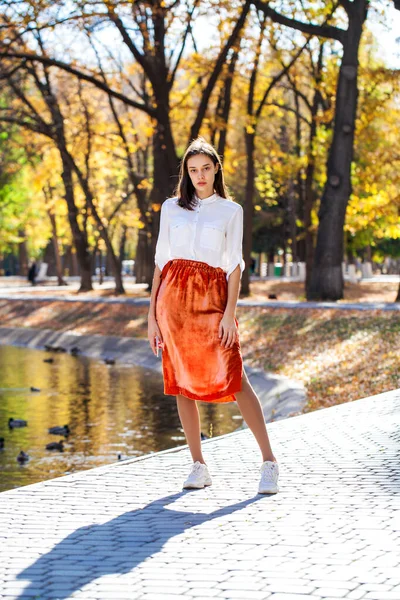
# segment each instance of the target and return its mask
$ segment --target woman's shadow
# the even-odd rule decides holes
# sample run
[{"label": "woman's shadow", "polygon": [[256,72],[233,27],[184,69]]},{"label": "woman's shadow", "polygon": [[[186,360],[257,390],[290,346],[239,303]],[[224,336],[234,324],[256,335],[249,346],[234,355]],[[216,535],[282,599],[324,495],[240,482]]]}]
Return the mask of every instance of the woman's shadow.
[{"label": "woman's shadow", "polygon": [[171,538],[191,528],[237,511],[264,497],[256,496],[237,503],[223,507],[210,513],[200,513],[172,510],[165,507],[189,492],[180,492],[154,501],[143,508],[127,512],[101,525],[91,525],[81,527],[66,537],[47,553],[43,555],[34,563],[18,574],[17,579],[30,581],[30,585],[21,592],[21,596],[49,596],[58,600],[64,599],[90,582],[106,574],[126,574],[147,558],[161,550],[165,543]]}]

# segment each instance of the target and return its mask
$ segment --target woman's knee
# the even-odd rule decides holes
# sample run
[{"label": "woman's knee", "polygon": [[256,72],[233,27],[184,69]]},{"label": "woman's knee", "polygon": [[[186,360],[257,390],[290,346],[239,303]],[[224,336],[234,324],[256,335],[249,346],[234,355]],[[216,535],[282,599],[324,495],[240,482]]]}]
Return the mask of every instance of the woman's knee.
[{"label": "woman's knee", "polygon": [[196,401],[187,397],[183,395],[179,394],[180,395],[176,395],[176,399],[177,403],[178,404],[185,407],[193,405],[196,406]]},{"label": "woman's knee", "polygon": [[242,375],[242,391],[248,387],[249,385],[249,381],[246,373],[244,368],[243,366]]}]

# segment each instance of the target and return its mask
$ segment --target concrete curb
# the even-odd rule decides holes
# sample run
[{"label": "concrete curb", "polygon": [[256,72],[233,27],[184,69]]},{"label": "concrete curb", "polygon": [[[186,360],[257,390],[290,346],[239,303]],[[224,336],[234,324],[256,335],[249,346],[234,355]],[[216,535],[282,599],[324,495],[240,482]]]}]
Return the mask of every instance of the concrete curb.
[{"label": "concrete curb", "polygon": [[[147,340],[134,338],[126,338],[114,336],[90,335],[79,335],[45,329],[21,328],[6,328],[0,327],[0,345],[8,345],[39,349],[43,350],[46,345],[63,347],[68,351],[74,346],[79,347],[81,355],[96,359],[112,358],[126,364],[152,369],[162,374],[161,359],[154,356],[151,352]],[[306,400],[306,395],[303,383],[273,374],[266,373],[259,369],[252,368],[245,365],[245,369],[250,381],[260,400],[266,422],[276,421],[301,412]]]}]

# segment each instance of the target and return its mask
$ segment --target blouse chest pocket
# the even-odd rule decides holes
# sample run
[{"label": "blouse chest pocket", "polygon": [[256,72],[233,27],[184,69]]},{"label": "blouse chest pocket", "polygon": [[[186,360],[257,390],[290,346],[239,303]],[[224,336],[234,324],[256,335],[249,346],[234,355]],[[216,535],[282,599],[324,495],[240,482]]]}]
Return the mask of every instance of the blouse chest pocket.
[{"label": "blouse chest pocket", "polygon": [[170,242],[172,247],[181,247],[187,245],[190,241],[190,230],[188,222],[183,219],[175,220],[170,227]]},{"label": "blouse chest pocket", "polygon": [[220,250],[224,240],[225,234],[225,230],[224,225],[219,223],[213,222],[206,222],[203,226],[200,236],[200,244],[203,248],[213,250]]}]

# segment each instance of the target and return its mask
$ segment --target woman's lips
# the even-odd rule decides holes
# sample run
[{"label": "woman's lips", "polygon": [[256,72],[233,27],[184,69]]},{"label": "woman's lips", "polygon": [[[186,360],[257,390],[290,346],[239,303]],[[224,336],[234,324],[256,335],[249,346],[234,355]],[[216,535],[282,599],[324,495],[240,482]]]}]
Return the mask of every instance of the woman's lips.
[{"label": "woman's lips", "polygon": [[200,182],[197,184],[201,186],[206,185],[206,182]]}]

